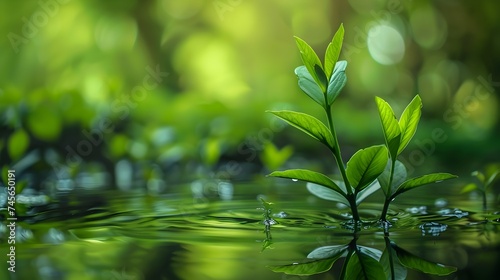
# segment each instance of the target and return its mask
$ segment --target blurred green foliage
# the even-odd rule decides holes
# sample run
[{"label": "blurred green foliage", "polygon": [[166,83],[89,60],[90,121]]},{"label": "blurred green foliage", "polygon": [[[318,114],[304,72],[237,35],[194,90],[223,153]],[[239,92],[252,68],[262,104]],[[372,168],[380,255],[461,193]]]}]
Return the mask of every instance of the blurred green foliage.
[{"label": "blurred green foliage", "polygon": [[[66,165],[73,149],[85,162],[105,162],[107,166],[121,159],[156,162],[163,164],[198,162],[213,168],[219,163],[232,158],[242,161],[256,161],[259,157],[250,157],[246,151],[252,148],[269,167],[277,165],[268,158],[274,151],[259,141],[259,145],[249,145],[248,138],[271,126],[270,117],[263,113],[267,109],[281,109],[299,106],[298,110],[314,111],[314,105],[306,102],[296,85],[297,81],[292,69],[301,64],[292,35],[302,37],[316,49],[325,49],[337,25],[344,21],[346,36],[341,58],[349,61],[349,81],[334,113],[337,124],[341,144],[353,152],[361,146],[382,142],[373,101],[373,95],[381,96],[394,106],[397,114],[416,92],[420,94],[425,105],[421,127],[404,157],[425,172],[437,164],[447,164],[461,172],[469,172],[487,160],[496,161],[499,153],[498,89],[500,78],[500,37],[496,36],[499,26],[496,13],[500,5],[496,2],[381,0],[325,1],[210,1],[194,0],[96,1],[43,0],[39,1],[1,1],[0,9],[7,12],[0,23],[0,61],[3,66],[0,70],[0,163],[13,165],[32,150],[42,151],[38,171],[51,171],[55,162]],[[310,153],[321,155],[309,142],[285,129],[282,133],[267,136],[277,144],[296,142],[295,154]],[[430,138],[435,128],[445,130],[446,142],[433,144],[441,146],[428,154],[418,143]],[[352,117],[351,111],[361,112]]]}]

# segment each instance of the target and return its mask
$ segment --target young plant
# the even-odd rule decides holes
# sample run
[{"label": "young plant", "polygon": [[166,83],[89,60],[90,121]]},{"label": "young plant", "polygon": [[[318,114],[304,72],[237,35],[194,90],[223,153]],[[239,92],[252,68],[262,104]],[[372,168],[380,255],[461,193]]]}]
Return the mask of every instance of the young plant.
[{"label": "young plant", "polygon": [[385,221],[386,214],[390,203],[396,196],[409,190],[426,184],[457,177],[446,173],[436,173],[406,180],[406,170],[403,164],[397,160],[397,156],[403,151],[415,133],[421,113],[421,101],[418,94],[412,101],[405,110],[400,120],[396,119],[392,109],[385,101],[377,97],[376,101],[381,119],[385,137],[386,145],[376,145],[357,151],[344,166],[335,128],[333,123],[331,111],[334,102],[345,85],[347,78],[345,72],[347,62],[338,60],[342,46],[344,34],[344,29],[342,24],[326,49],[324,64],[322,63],[312,48],[302,39],[295,37],[304,65],[295,69],[299,87],[324,110],[327,120],[327,124],[307,114],[293,111],[268,111],[325,145],[334,156],[342,181],[335,180],[324,174],[309,170],[299,169],[272,172],[270,176],[299,180],[308,182],[307,187],[310,192],[324,199],[342,202],[350,207],[354,221],[359,222],[360,218],[357,206],[365,198],[382,186],[386,197],[381,219]]},{"label": "young plant", "polygon": [[463,187],[461,193],[465,193],[470,192],[476,190],[480,192],[482,196],[483,200],[483,210],[486,211],[487,209],[487,191],[491,188],[498,177],[500,170],[496,166],[492,165],[491,168],[488,168],[485,173],[479,172],[481,171],[476,171],[472,172],[472,176],[476,177],[480,184],[470,183]]},{"label": "young plant", "polygon": [[269,111],[273,114],[322,143],[332,152],[343,181],[336,181],[323,174],[309,170],[299,169],[272,172],[270,176],[280,177],[309,182],[308,189],[315,194],[323,198],[339,199],[350,207],[354,221],[360,221],[357,205],[368,192],[373,192],[377,187],[373,183],[384,170],[388,159],[387,149],[383,145],[373,146],[357,151],[348,162],[346,167],[343,162],[335,128],[333,123],[331,111],[332,105],[346,83],[347,78],[345,72],[347,61],[338,61],[342,46],[344,34],[344,29],[342,24],[326,49],[324,64],[320,61],[313,49],[302,39],[295,37],[304,65],[296,68],[295,72],[298,78],[299,87],[313,100],[322,107],[326,115],[327,125],[314,117],[303,113],[291,111]]},{"label": "young plant", "polygon": [[375,98],[384,134],[385,144],[389,153],[389,160],[384,172],[377,178],[385,195],[385,200],[380,219],[385,222],[389,205],[398,195],[415,188],[428,184],[441,182],[441,181],[457,177],[457,176],[446,173],[434,173],[425,175],[407,180],[407,174],[406,169],[403,163],[396,159],[406,147],[414,135],[416,131],[421,115],[422,102],[420,96],[416,95],[403,112],[399,120],[396,117],[390,105],[380,97]]}]

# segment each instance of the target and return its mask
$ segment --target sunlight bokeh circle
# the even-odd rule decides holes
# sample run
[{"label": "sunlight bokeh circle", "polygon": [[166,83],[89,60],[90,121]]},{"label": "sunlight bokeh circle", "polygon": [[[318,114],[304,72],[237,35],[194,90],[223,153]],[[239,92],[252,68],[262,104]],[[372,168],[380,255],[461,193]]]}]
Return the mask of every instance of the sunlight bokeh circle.
[{"label": "sunlight bokeh circle", "polygon": [[394,28],[388,25],[378,25],[371,28],[368,33],[367,42],[368,50],[372,58],[379,63],[385,65],[391,65],[400,62],[404,56],[405,52],[405,47],[404,40],[401,34]]}]

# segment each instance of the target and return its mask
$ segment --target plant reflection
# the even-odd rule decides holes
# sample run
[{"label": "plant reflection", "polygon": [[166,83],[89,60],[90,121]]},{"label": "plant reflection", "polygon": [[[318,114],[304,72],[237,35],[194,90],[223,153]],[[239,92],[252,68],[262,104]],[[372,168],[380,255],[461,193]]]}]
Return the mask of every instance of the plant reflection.
[{"label": "plant reflection", "polygon": [[261,200],[263,207],[264,208],[258,208],[263,211],[263,216],[264,218],[262,222],[264,225],[264,231],[266,235],[266,238],[262,241],[263,243],[261,252],[270,247],[273,243],[272,241],[271,228],[272,225],[278,224],[278,222],[272,218],[272,203],[266,201],[262,199]]},{"label": "plant reflection", "polygon": [[336,261],[343,258],[344,260],[340,274],[340,279],[406,279],[408,269],[412,269],[427,274],[442,276],[451,274],[457,270],[455,267],[448,266],[426,260],[407,251],[397,245],[390,237],[388,227],[384,227],[384,240],[385,247],[383,251],[375,248],[359,245],[358,242],[359,235],[357,229],[354,230],[352,239],[349,243],[341,245],[331,245],[319,247],[310,252],[307,256],[307,260],[284,265],[272,266],[268,266],[272,271],[279,272],[291,275],[312,275],[322,273],[330,270]]}]

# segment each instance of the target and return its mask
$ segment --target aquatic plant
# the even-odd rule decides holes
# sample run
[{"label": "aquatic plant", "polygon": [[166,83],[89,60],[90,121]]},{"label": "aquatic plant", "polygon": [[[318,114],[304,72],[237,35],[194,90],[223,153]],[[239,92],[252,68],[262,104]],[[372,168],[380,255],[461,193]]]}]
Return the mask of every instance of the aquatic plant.
[{"label": "aquatic plant", "polygon": [[487,210],[487,193],[494,184],[498,178],[500,171],[497,165],[491,165],[486,168],[484,173],[476,170],[471,173],[472,176],[476,177],[480,184],[470,183],[463,187],[461,193],[465,193],[477,190],[481,193],[483,202],[483,210]]},{"label": "aquatic plant", "polygon": [[385,145],[375,145],[359,150],[344,164],[332,116],[332,106],[347,82],[346,72],[347,62],[339,59],[344,37],[344,29],[342,24],[326,49],[325,58],[323,64],[313,49],[302,39],[295,37],[296,42],[304,65],[296,68],[295,73],[298,78],[298,84],[302,91],[320,106],[326,114],[327,124],[308,114],[292,111],[268,111],[325,145],[334,156],[342,180],[336,180],[322,173],[304,169],[295,169],[272,172],[269,176],[305,181],[310,192],[324,199],[342,202],[350,207],[354,221],[360,221],[358,206],[361,201],[381,187],[386,197],[380,220],[385,221],[387,210],[391,201],[397,196],[409,190],[431,183],[439,182],[457,176],[446,173],[435,173],[409,179],[406,178],[406,170],[404,166],[397,158],[408,144],[415,133],[421,114],[422,103],[418,94],[408,105],[398,121],[390,105],[379,97],[375,98],[385,138]]}]

